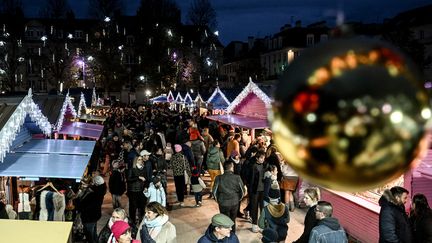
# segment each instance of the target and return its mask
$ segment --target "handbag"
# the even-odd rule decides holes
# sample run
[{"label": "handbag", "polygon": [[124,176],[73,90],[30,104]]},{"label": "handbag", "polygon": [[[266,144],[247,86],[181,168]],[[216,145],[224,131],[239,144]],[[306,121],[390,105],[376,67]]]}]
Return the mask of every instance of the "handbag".
[{"label": "handbag", "polygon": [[191,183],[190,177],[188,173],[187,174],[186,159],[183,154],[184,164],[184,175],[185,183],[186,185],[190,185]]}]

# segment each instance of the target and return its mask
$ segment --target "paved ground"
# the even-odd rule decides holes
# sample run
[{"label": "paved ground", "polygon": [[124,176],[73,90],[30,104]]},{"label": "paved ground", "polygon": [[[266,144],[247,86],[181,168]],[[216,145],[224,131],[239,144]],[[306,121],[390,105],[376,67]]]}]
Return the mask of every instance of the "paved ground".
[{"label": "paved ground", "polygon": [[[187,242],[191,243],[197,241],[207,228],[213,215],[219,212],[216,202],[212,199],[208,199],[208,194],[203,195],[203,203],[202,207],[194,208],[195,202],[193,195],[187,196],[185,199],[185,207],[180,207],[174,204],[172,210],[169,211],[170,221],[176,226],[177,234],[177,242],[182,243]],[[297,239],[301,234],[303,230],[303,222],[305,214],[305,209],[296,209],[295,212],[290,213],[290,217],[288,237],[285,242],[291,242]],[[251,232],[251,224],[244,219],[236,218],[237,230],[236,232],[241,242],[260,242],[261,234]],[[107,193],[105,196],[104,203],[102,209],[102,217],[98,222],[98,232],[104,227],[112,212],[111,194]],[[168,177],[168,201],[171,203],[176,201],[174,185],[172,177]],[[123,206],[127,207],[127,197],[123,195],[122,200]],[[209,184],[209,176],[202,177],[206,183]],[[245,204],[241,207],[244,208]]]}]

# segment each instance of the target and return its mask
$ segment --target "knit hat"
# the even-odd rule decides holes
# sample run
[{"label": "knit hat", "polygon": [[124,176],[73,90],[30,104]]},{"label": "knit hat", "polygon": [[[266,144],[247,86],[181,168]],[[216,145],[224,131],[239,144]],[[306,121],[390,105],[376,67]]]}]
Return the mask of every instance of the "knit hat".
[{"label": "knit hat", "polygon": [[192,169],[191,174],[192,172],[192,176],[199,176],[199,174],[200,174],[198,169],[195,165]]},{"label": "knit hat", "polygon": [[178,144],[176,144],[174,145],[175,151],[176,152],[178,153],[182,151],[182,146]]},{"label": "knit hat", "polygon": [[271,186],[268,193],[268,197],[271,199],[275,199],[275,200],[280,198],[280,189],[277,183],[278,182],[273,182],[271,185]]},{"label": "knit hat", "polygon": [[269,243],[278,242],[278,235],[276,231],[270,228],[267,228],[263,230],[262,235],[263,236],[262,239],[261,239],[263,243]]},{"label": "knit hat", "polygon": [[217,214],[213,216],[211,221],[213,226],[218,227],[230,228],[231,227],[234,225],[234,222],[227,216],[223,214]]},{"label": "knit hat", "polygon": [[100,176],[95,176],[93,179],[93,184],[95,184],[97,186],[101,185],[105,183],[104,179]]},{"label": "knit hat", "polygon": [[121,220],[115,221],[111,228],[111,232],[112,232],[116,240],[118,240],[122,234],[123,234],[130,228],[129,224]]}]

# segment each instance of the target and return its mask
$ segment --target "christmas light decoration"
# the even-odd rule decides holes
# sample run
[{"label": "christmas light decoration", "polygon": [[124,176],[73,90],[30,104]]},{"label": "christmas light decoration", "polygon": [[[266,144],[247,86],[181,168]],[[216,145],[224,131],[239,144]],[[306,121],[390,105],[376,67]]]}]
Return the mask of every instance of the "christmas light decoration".
[{"label": "christmas light decoration", "polygon": [[77,116],[77,114],[70,98],[69,93],[67,93],[61,110],[59,118],[55,127],[57,131],[60,131],[62,127],[64,121],[64,117],[68,108],[69,108],[71,112],[73,117],[76,118]]},{"label": "christmas light decoration", "polygon": [[35,104],[32,98],[32,91],[30,87],[27,95],[23,99],[17,107],[13,114],[9,118],[5,124],[0,132],[0,162],[3,162],[3,160],[9,150],[12,143],[19,132],[21,127],[24,123],[26,116],[29,115],[31,119],[41,130],[47,136],[51,135],[52,127],[48,120],[42,113],[37,104]]},{"label": "christmas light decoration", "polygon": [[230,105],[230,103],[226,96],[224,94],[220,89],[218,85],[215,90],[211,96],[207,101],[207,103],[212,103],[213,99],[215,98],[217,94],[221,94],[220,95],[226,103],[226,104]]},{"label": "christmas light decoration", "polygon": [[80,101],[78,106],[78,110],[77,115],[79,117],[81,117],[81,111],[84,106],[85,111],[86,109],[87,111],[87,108],[84,95],[81,91]]},{"label": "christmas light decoration", "polygon": [[234,100],[228,107],[227,110],[228,113],[232,113],[235,108],[251,93],[253,93],[264,102],[267,108],[271,108],[271,100],[254,82],[250,81],[249,82],[248,84],[243,90]]},{"label": "christmas light decoration", "polygon": [[92,101],[91,105],[93,106],[97,105],[97,99],[95,87],[93,87],[92,97]]},{"label": "christmas light decoration", "polygon": [[184,100],[181,96],[180,92],[179,92],[176,97],[175,102],[178,103],[183,103],[184,101]]}]

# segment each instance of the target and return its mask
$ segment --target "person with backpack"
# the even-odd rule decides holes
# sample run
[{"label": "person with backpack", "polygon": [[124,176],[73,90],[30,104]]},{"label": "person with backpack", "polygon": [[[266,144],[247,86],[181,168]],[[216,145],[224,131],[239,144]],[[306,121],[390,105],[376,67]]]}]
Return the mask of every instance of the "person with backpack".
[{"label": "person with backpack", "polygon": [[[212,190],[214,183],[215,177],[221,174],[222,173],[221,169],[221,165],[225,162],[224,154],[220,148],[220,144],[218,140],[214,140],[212,144],[210,145],[209,150],[207,154],[207,169],[210,175],[211,182],[210,186],[210,190]],[[211,199],[213,195],[211,191],[209,197]]]},{"label": "person with backpack", "polygon": [[288,224],[290,220],[289,211],[288,206],[281,202],[280,197],[280,189],[276,181],[275,183],[272,184],[268,194],[269,204],[262,209],[258,222],[258,226],[262,229],[270,228],[276,231],[278,236],[277,238],[277,242],[282,241],[284,242],[288,232]]}]

